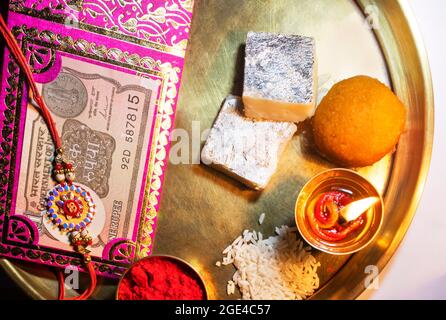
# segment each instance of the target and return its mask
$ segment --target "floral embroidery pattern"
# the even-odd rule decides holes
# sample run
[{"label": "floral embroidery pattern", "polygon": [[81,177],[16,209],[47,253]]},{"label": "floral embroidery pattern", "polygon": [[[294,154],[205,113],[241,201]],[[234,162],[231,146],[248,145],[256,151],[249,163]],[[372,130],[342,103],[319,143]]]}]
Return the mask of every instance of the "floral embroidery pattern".
[{"label": "floral embroidery pattern", "polygon": [[75,25],[79,23],[104,29],[108,31],[148,41],[171,48],[184,54],[190,29],[191,18],[194,0],[51,0],[17,0],[11,2],[10,7],[13,11],[22,12],[52,21],[57,20],[62,21],[67,25]]}]

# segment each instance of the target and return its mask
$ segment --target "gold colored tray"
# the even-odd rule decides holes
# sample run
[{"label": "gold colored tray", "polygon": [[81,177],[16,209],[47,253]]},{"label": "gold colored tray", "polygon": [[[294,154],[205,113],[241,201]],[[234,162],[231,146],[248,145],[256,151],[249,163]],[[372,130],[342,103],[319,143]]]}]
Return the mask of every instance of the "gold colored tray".
[{"label": "gold colored tray", "polygon": [[[371,167],[359,170],[383,193],[386,211],[383,227],[377,239],[365,249],[350,256],[332,256],[318,252],[314,253],[322,265],[319,272],[321,286],[312,299],[353,299],[364,291],[365,266],[375,265],[382,270],[397,248],[411,222],[421,195],[429,166],[433,135],[433,99],[430,73],[426,55],[415,21],[406,1],[386,0],[335,0],[197,0],[176,120],[176,128],[184,128],[192,138],[192,121],[199,121],[200,129],[205,130],[211,126],[226,95],[241,93],[243,58],[243,44],[248,30],[279,32],[309,35],[316,37],[320,80],[327,87],[334,81],[357,74],[367,74],[388,82],[408,108],[408,125],[395,153]],[[267,189],[261,193],[249,190],[218,172],[198,164],[169,165],[166,176],[155,244],[155,252],[181,257],[197,267],[205,278],[211,298],[227,299],[226,286],[234,271],[232,266],[216,268],[215,262],[221,259],[221,251],[245,229],[259,230],[266,236],[272,234],[275,226],[294,225],[294,202],[301,187],[311,176],[334,166],[317,156],[308,140],[308,124],[304,123],[280,160],[279,169]],[[4,269],[34,298],[55,298],[57,285],[53,274],[43,267],[27,265],[21,263],[2,261]],[[95,298],[114,298],[115,281],[102,281]],[[267,213],[265,221],[260,227],[257,221],[261,212]],[[368,22],[376,27],[372,31]],[[198,149],[191,146],[191,151]]]}]

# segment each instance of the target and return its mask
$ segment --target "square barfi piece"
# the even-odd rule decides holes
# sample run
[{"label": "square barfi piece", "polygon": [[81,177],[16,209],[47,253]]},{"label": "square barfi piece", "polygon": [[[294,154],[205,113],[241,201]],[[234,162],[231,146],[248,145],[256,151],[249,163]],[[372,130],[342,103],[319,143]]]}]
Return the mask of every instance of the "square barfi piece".
[{"label": "square barfi piece", "polygon": [[280,155],[297,130],[296,124],[290,122],[260,121],[244,117],[242,110],[243,106],[240,98],[235,96],[228,96],[225,101],[211,130],[201,154],[202,162],[238,180],[251,188],[258,190],[264,189],[275,172]]},{"label": "square barfi piece", "polygon": [[314,115],[316,103],[317,78],[316,73],[317,65],[315,55],[315,42],[313,38],[304,36],[249,32],[247,36],[244,78],[243,100],[245,116],[254,118],[281,121],[300,122]]}]

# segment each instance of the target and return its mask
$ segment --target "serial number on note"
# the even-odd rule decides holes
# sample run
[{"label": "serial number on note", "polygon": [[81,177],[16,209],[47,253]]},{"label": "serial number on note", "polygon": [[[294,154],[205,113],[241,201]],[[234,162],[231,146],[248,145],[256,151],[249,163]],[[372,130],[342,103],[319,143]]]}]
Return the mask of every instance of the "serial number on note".
[{"label": "serial number on note", "polygon": [[[126,142],[132,144],[134,141],[135,132],[136,124],[137,119],[138,107],[140,100],[138,96],[129,94],[128,97],[128,101],[130,105],[127,108],[126,121],[124,135]],[[129,170],[130,168],[129,166],[131,162],[131,157],[132,155],[130,150],[125,149],[122,154],[122,158],[121,169],[125,170]]]}]

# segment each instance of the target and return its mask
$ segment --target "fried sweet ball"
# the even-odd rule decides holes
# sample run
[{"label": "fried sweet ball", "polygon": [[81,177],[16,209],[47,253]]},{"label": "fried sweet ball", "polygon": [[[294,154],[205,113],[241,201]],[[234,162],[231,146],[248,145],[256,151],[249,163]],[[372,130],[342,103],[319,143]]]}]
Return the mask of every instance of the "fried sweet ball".
[{"label": "fried sweet ball", "polygon": [[315,142],[320,152],[327,158],[337,164],[349,167],[361,167],[370,165],[378,161],[394,149],[405,126],[406,112],[405,107],[395,94],[386,86],[379,81],[367,76],[357,76],[342,81],[334,85],[321,102],[313,119],[313,129]]}]

